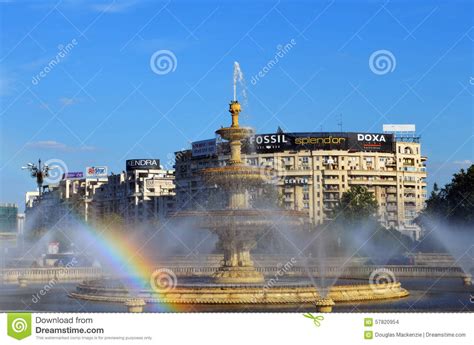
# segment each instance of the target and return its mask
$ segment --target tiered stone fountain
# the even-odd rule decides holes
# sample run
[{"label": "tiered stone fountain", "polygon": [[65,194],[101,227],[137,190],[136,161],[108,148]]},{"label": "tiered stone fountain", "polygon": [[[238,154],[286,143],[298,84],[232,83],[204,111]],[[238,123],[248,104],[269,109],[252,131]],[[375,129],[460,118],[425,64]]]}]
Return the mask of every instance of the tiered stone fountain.
[{"label": "tiered stone fountain", "polygon": [[309,217],[303,212],[291,210],[256,209],[251,207],[249,200],[249,190],[261,188],[266,182],[267,176],[261,167],[245,165],[241,158],[241,141],[254,134],[253,128],[239,126],[240,104],[235,100],[230,103],[230,111],[232,118],[232,126],[219,129],[215,132],[230,143],[230,158],[226,166],[205,169],[200,172],[208,185],[215,185],[225,193],[227,203],[220,209],[213,209],[201,211],[180,211],[170,215],[178,221],[182,219],[190,219],[196,227],[208,229],[219,237],[223,250],[223,262],[214,274],[198,284],[179,278],[176,286],[163,288],[147,286],[133,290],[123,285],[120,280],[107,279],[85,282],[77,287],[77,291],[70,294],[71,297],[97,301],[104,301],[130,304],[130,298],[139,299],[145,303],[187,304],[198,305],[221,305],[223,311],[227,310],[225,306],[231,304],[240,304],[248,306],[285,305],[312,305],[321,312],[332,310],[334,303],[380,300],[407,296],[408,292],[397,282],[382,284],[369,284],[332,286],[324,297],[320,295],[317,287],[310,283],[308,279],[275,284],[265,284],[265,277],[255,267],[250,254],[258,235],[277,226],[296,229],[306,225]]},{"label": "tiered stone fountain", "polygon": [[278,226],[299,227],[303,226],[307,219],[307,214],[298,211],[288,210],[254,209],[249,204],[249,190],[261,187],[266,181],[268,177],[263,168],[244,164],[241,158],[241,142],[255,133],[251,127],[240,127],[239,122],[240,104],[236,101],[232,101],[229,108],[232,118],[232,126],[222,128],[216,131],[224,140],[228,140],[230,145],[230,158],[226,166],[205,169],[201,171],[206,183],[225,191],[227,202],[225,208],[202,211],[180,212],[173,215],[179,217],[192,217],[198,220],[199,227],[208,229],[217,234],[224,251],[224,258],[222,266],[214,275],[214,282],[223,284],[264,283],[264,276],[255,270],[250,251],[255,244],[258,235],[271,229],[278,221]]}]

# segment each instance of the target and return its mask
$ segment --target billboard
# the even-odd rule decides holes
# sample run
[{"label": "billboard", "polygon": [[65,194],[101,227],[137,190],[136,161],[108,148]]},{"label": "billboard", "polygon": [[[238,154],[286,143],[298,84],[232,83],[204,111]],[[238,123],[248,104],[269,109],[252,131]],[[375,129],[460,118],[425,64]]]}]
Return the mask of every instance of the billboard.
[{"label": "billboard", "polygon": [[216,139],[208,139],[210,140],[205,140],[193,142],[192,145],[192,157],[211,156],[216,154]]},{"label": "billboard", "polygon": [[328,132],[309,132],[304,133],[283,133],[259,134],[249,138],[249,150],[258,153],[264,153],[279,152],[287,150],[289,151],[310,150],[344,150],[375,151],[388,152],[392,151],[393,135],[384,133],[350,133]]},{"label": "billboard", "polygon": [[414,132],[416,131],[416,127],[415,124],[383,124],[383,131],[386,132]]},{"label": "billboard", "polygon": [[87,167],[86,170],[86,176],[89,177],[103,177],[107,176],[107,172],[108,170],[107,166],[99,166],[95,167]]},{"label": "billboard", "polygon": [[84,176],[83,172],[67,172],[64,177],[66,179],[72,179],[83,178]]},{"label": "billboard", "polygon": [[347,149],[355,151],[370,151],[391,152],[393,149],[393,134],[367,133],[348,133],[348,145]]},{"label": "billboard", "polygon": [[127,171],[131,171],[139,169],[160,169],[160,160],[158,159],[129,159],[131,160],[126,160],[126,169]]}]

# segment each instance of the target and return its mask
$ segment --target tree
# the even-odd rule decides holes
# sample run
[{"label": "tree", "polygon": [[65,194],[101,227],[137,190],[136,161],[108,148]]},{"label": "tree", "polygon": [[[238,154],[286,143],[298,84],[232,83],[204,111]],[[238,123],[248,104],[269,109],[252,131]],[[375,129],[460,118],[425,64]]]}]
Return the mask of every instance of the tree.
[{"label": "tree", "polygon": [[469,226],[474,226],[474,165],[471,165],[467,170],[461,169],[459,173],[455,173],[450,183],[446,184],[442,189],[439,189],[436,183],[431,194],[426,203],[426,207],[417,221],[423,225],[424,221],[428,218],[440,218],[450,223]]},{"label": "tree", "polygon": [[362,222],[375,222],[378,208],[378,205],[373,194],[367,190],[367,188],[363,186],[352,186],[349,191],[343,193],[338,206],[333,211],[336,220],[348,225],[354,225],[359,224]]}]

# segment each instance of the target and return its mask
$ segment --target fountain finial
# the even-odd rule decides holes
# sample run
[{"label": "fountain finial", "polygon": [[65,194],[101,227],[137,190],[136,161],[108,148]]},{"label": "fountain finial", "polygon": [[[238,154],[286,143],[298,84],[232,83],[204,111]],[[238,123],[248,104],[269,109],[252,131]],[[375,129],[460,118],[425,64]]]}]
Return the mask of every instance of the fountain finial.
[{"label": "fountain finial", "polygon": [[238,128],[239,126],[239,114],[241,110],[241,107],[238,101],[234,100],[236,101],[231,101],[229,105],[229,112],[231,113],[232,119],[232,123],[231,127]]}]

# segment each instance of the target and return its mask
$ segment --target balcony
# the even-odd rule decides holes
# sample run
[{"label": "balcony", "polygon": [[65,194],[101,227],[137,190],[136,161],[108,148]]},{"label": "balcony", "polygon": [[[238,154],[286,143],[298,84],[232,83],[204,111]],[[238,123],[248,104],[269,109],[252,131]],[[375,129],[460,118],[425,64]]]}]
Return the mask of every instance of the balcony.
[{"label": "balcony", "polygon": [[323,196],[323,198],[324,202],[328,201],[329,202],[339,201],[339,198],[335,196],[330,195],[326,195],[326,192]]},{"label": "balcony", "polygon": [[323,181],[324,184],[329,184],[334,185],[334,184],[338,185],[340,183],[339,179],[331,178],[324,178]]},{"label": "balcony", "polygon": [[387,214],[387,220],[398,220],[398,215],[395,213],[390,213],[392,212],[388,213]]},{"label": "balcony", "polygon": [[324,187],[324,192],[338,192],[339,190],[339,186],[337,185],[327,185],[325,186]]},{"label": "balcony", "polygon": [[407,211],[416,211],[416,204],[412,203],[405,203],[404,205],[404,209]]},{"label": "balcony", "polygon": [[405,202],[409,202],[416,203],[416,196],[408,195],[404,195],[403,201],[404,200]]},{"label": "balcony", "polygon": [[397,212],[398,209],[396,205],[387,205],[386,208],[387,211]]},{"label": "balcony", "polygon": [[396,180],[383,179],[379,178],[375,178],[371,179],[366,179],[362,180],[358,179],[351,179],[348,184],[359,185],[383,185],[388,186],[386,185],[392,186],[397,184]]}]

